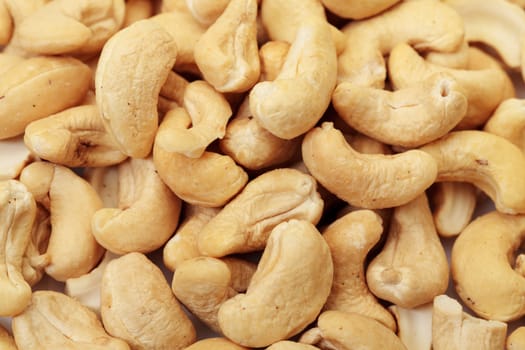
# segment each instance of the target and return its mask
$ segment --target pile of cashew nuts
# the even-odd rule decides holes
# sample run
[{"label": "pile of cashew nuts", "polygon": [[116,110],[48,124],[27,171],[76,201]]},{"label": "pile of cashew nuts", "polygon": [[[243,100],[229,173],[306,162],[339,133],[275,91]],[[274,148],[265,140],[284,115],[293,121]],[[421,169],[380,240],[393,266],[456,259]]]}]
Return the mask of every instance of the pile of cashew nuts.
[{"label": "pile of cashew nuts", "polygon": [[460,350],[525,349],[525,215],[525,99],[519,99],[525,76],[525,1],[515,0],[0,0],[0,349],[188,349],[347,350],[351,349]]}]

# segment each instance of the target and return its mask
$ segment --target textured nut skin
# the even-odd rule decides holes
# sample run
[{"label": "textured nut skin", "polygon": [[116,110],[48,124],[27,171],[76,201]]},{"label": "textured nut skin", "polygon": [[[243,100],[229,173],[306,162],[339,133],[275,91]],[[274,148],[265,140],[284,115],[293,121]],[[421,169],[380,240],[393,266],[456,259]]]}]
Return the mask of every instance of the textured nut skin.
[{"label": "textured nut skin", "polygon": [[22,313],[13,318],[12,322],[13,334],[19,350],[58,349],[100,350],[104,349],[117,350],[129,350],[130,348],[123,340],[109,336],[104,329],[96,314],[72,298],[55,291],[42,290],[33,292],[30,306]]},{"label": "textured nut skin", "polygon": [[150,153],[158,125],[157,103],[160,90],[175,62],[177,53],[177,47],[174,40],[161,26],[150,20],[146,19],[137,22],[119,31],[107,41],[101,53],[95,78],[96,90],[96,101],[106,128],[112,135],[123,153],[133,157],[144,158]]},{"label": "textured nut skin", "polygon": [[314,225],[305,220],[291,220],[282,223],[273,229],[262,257],[245,294],[239,294],[223,303],[219,310],[218,319],[220,328],[224,335],[240,345],[252,347],[267,346],[277,341],[286,339],[300,332],[317,317],[329,294],[333,276],[333,266],[328,246]]},{"label": "textured nut skin", "polygon": [[109,262],[103,273],[101,288],[101,315],[104,326],[110,334],[128,342],[133,349],[183,349],[195,341],[196,335],[194,326],[173,295],[169,286],[161,270],[156,266],[145,256],[139,253],[130,253]]}]

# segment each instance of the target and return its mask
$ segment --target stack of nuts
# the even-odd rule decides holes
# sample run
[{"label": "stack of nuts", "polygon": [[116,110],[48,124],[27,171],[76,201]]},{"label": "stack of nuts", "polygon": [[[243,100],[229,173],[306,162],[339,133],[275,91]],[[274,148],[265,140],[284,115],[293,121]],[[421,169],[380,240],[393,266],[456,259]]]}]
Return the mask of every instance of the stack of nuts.
[{"label": "stack of nuts", "polygon": [[[375,0],[0,0],[0,315],[12,332],[0,327],[0,349],[298,349],[525,350],[525,327],[518,327],[525,314],[525,255],[518,250],[525,240],[525,101],[515,95],[525,75],[525,0]],[[205,324],[216,337],[198,340],[196,319]],[[61,291],[42,289],[44,275],[64,287]],[[477,217],[474,213],[480,202],[491,201],[490,210]],[[151,254],[161,251],[163,261],[155,265]],[[448,258],[444,242],[453,244]]]}]

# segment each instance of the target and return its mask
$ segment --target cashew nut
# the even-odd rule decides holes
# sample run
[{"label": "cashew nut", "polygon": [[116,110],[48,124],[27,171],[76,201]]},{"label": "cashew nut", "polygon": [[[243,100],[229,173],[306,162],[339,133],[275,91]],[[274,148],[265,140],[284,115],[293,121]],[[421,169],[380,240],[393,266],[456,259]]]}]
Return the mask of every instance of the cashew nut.
[{"label": "cashew nut", "polygon": [[172,349],[176,350],[185,348],[196,340],[196,332],[194,326],[174,296],[161,270],[142,253],[130,253],[109,262],[103,273],[100,292],[101,296],[101,315],[104,326],[108,333],[126,341],[134,349]]},{"label": "cashew nut", "polygon": [[454,299],[444,295],[439,295],[434,298],[433,304],[432,327],[432,344],[434,350],[481,350],[504,349],[505,345],[507,330],[507,324],[503,322],[476,318],[464,312],[460,303]]},{"label": "cashew nut", "polygon": [[302,144],[302,152],[303,160],[311,174],[327,189],[345,201],[358,207],[371,209],[392,207],[404,204],[412,200],[425,191],[436,179],[437,171],[437,166],[434,160],[423,152],[412,150],[393,155],[371,154],[362,154],[355,151],[346,141],[342,133],[333,127],[333,123],[325,122],[319,127],[315,127],[306,134]]},{"label": "cashew nut", "polygon": [[0,0],[0,45],[4,45],[8,44],[11,38],[13,31],[13,20],[5,2],[5,0]]},{"label": "cashew nut", "polygon": [[101,52],[95,78],[96,88],[96,101],[105,126],[114,138],[123,153],[130,156],[140,158],[147,157],[151,150],[158,125],[157,100],[162,86],[166,80],[169,72],[174,65],[177,53],[177,47],[171,35],[154,21],[148,19],[137,22],[119,31],[108,40]]},{"label": "cashew nut", "polygon": [[432,214],[425,194],[422,194],[407,204],[395,208],[391,220],[386,242],[380,253],[369,263],[366,273],[366,279],[370,290],[378,297],[405,308],[411,308],[431,302],[435,296],[446,292],[449,280],[449,267],[444,247],[440,241],[434,226]]},{"label": "cashew nut", "polygon": [[188,346],[185,350],[207,350],[211,349],[218,350],[247,350],[249,349],[235,343],[231,341],[226,338],[218,337],[208,338],[202,339]]},{"label": "cashew nut", "polygon": [[522,326],[517,328],[513,331],[510,334],[507,338],[506,343],[506,349],[509,350],[519,350],[524,348],[525,346],[525,327],[523,326]]},{"label": "cashew nut", "polygon": [[41,159],[71,167],[99,167],[117,164],[125,160],[127,156],[119,150],[111,135],[106,132],[103,122],[96,105],[85,105],[71,108],[50,116],[30,123],[25,129],[24,142],[31,151]]},{"label": "cashew nut", "polygon": [[266,172],[250,181],[238,195],[225,205],[223,209],[204,226],[198,236],[198,248],[202,254],[215,257],[220,257],[235,253],[242,253],[263,250],[272,230],[281,222],[292,219],[299,219],[308,221],[315,225],[319,222],[323,208],[323,202],[317,190],[315,178],[292,168],[281,168]]},{"label": "cashew nut", "polygon": [[340,117],[352,127],[360,132],[387,144],[408,147],[416,147],[434,140],[444,135],[455,127],[465,117],[468,102],[454,78],[446,74],[436,73],[415,85],[392,92],[386,90],[370,87],[362,87],[350,82],[342,82],[336,88],[332,96],[333,105]]},{"label": "cashew nut", "polygon": [[31,303],[24,312],[12,318],[13,334],[17,345],[20,350],[37,349],[82,349],[101,350],[105,349],[116,350],[129,350],[130,348],[123,340],[109,336],[104,329],[96,314],[72,298],[58,292],[47,290],[42,290],[32,293]]},{"label": "cashew nut", "polygon": [[184,96],[187,87],[190,83],[185,78],[173,71],[170,71],[166,80],[161,89],[160,93],[160,97],[164,97],[170,100],[175,102],[179,107],[183,106],[184,100]]},{"label": "cashew nut", "polygon": [[431,302],[414,308],[404,308],[398,305],[392,305],[387,308],[391,311],[395,318],[398,330],[397,334],[400,339],[408,350],[432,350],[432,317],[433,307]]},{"label": "cashew nut", "polygon": [[523,137],[525,130],[525,99],[511,98],[502,102],[493,113],[484,126],[483,130],[488,132],[505,138],[520,148],[520,149],[525,151],[525,137]]},{"label": "cashew nut", "polygon": [[287,339],[301,331],[317,317],[329,294],[333,276],[333,267],[329,248],[319,231],[308,221],[292,219],[281,223],[272,230],[256,271],[252,278],[245,294],[239,294],[224,302],[219,309],[218,318],[219,326],[224,335],[240,345],[254,347],[267,346],[277,341]]},{"label": "cashew nut", "polygon": [[517,249],[525,238],[525,217],[518,215],[508,215],[493,211],[476,218],[465,228],[455,241],[452,248],[451,263],[451,269],[456,291],[467,307],[483,318],[504,321],[509,321],[517,319],[525,315],[525,302],[522,297],[525,292],[525,277],[513,269]]},{"label": "cashew nut", "polygon": [[14,339],[11,334],[9,334],[7,330],[3,327],[0,324],[0,348],[4,350],[17,350],[17,348]]},{"label": "cashew nut", "polygon": [[470,47],[467,40],[464,40],[457,50],[452,52],[447,52],[431,51],[425,54],[424,53],[425,60],[431,63],[436,65],[459,69],[463,69],[467,68],[469,64],[469,60],[472,60],[473,55],[471,50],[478,50],[474,47]]},{"label": "cashew nut", "polygon": [[0,163],[2,166],[0,169],[0,180],[16,179],[24,167],[29,163],[33,161],[35,157],[25,145],[22,136],[1,140],[0,141]]},{"label": "cashew nut", "polygon": [[525,213],[525,184],[522,180],[525,176],[525,156],[520,149],[505,138],[482,131],[476,130],[464,130],[451,132],[437,140],[420,148],[422,151],[426,152],[434,158],[438,166],[438,175],[436,181],[456,181],[472,183],[490,197],[499,211],[510,214]]},{"label": "cashew nut", "polygon": [[375,319],[394,331],[396,330],[396,322],[390,313],[383,307],[369,290],[366,284],[364,269],[364,264],[368,253],[379,240],[383,231],[382,220],[377,214],[369,210],[358,210],[349,213],[332,222],[322,233],[330,249],[334,267],[334,274],[331,292],[324,307],[325,310],[337,310],[352,313],[358,313]]},{"label": "cashew nut", "polygon": [[376,0],[363,2],[339,0],[320,0],[326,8],[335,14],[343,18],[354,19],[361,19],[374,16],[386,10],[400,1],[398,0]]},{"label": "cashew nut", "polygon": [[282,68],[288,54],[290,48],[290,44],[284,41],[268,41],[262,45],[259,50],[259,54],[261,69],[260,81],[272,81],[276,79],[280,72]]},{"label": "cashew nut", "polygon": [[318,348],[308,344],[299,343],[287,340],[283,340],[275,343],[274,343],[265,349],[268,350],[314,350],[318,349]]}]

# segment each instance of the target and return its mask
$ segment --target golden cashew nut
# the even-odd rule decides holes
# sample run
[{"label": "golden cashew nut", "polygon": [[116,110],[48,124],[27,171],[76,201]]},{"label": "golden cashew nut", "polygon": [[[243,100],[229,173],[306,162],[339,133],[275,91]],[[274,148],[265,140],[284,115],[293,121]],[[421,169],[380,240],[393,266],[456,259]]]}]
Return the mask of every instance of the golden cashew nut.
[{"label": "golden cashew nut", "polygon": [[453,52],[463,43],[464,31],[462,19],[452,8],[438,1],[402,1],[387,11],[370,18],[351,22],[343,27],[342,31],[345,35],[347,44],[345,49],[338,58],[338,82],[347,81],[357,85],[379,88],[383,88],[386,76],[386,68],[383,56],[391,51],[397,44],[402,43],[413,45],[416,50],[426,51],[430,50],[444,52]]},{"label": "golden cashew nut", "polygon": [[364,154],[356,152],[346,141],[342,133],[333,127],[333,123],[325,122],[319,127],[314,128],[307,133],[302,144],[303,161],[310,172],[323,186],[343,200],[357,207],[372,209],[395,207],[409,202],[425,191],[436,180],[437,168],[436,161],[419,150],[412,150],[393,155],[373,154]]},{"label": "golden cashew nut", "polygon": [[36,204],[32,195],[22,183],[16,180],[0,181],[0,221],[2,224],[0,227],[0,304],[0,316],[13,316],[18,314],[24,310],[31,301],[31,287],[25,280],[22,272],[23,264],[23,257],[30,238],[32,228],[36,214]]},{"label": "golden cashew nut", "polygon": [[34,156],[24,143],[23,136],[19,136],[17,137],[1,140],[0,141],[0,163],[2,166],[0,169],[0,181],[3,180],[14,179],[18,177],[23,168],[34,160]]},{"label": "golden cashew nut", "polygon": [[12,335],[8,333],[8,332],[5,328],[0,325],[0,347],[4,350],[18,350],[16,344]]},{"label": "golden cashew nut", "polygon": [[248,348],[239,345],[231,341],[226,338],[218,337],[212,338],[207,338],[199,340],[184,349],[187,350],[207,350],[211,349],[218,350],[248,350]]},{"label": "golden cashew nut", "polygon": [[[58,281],[64,281],[69,278],[81,276],[91,270],[98,262],[105,251],[95,240],[91,227],[91,216],[103,206],[101,200],[91,185],[85,180],[68,168],[58,165],[45,162],[34,162],[24,168],[20,176],[20,181],[25,184],[36,200],[40,204],[50,212],[51,226],[51,232],[47,249],[45,253],[50,262],[45,269],[46,273]],[[71,193],[76,193],[72,197]]]},{"label": "golden cashew nut", "polygon": [[91,78],[91,71],[87,65],[71,57],[45,57],[41,56],[23,60],[1,75],[0,82],[0,120],[2,120],[0,130],[0,139],[5,139],[22,134],[29,123],[78,104],[84,97],[88,91]]},{"label": "golden cashew nut", "polygon": [[191,158],[177,152],[169,152],[162,142],[170,142],[169,138],[174,130],[190,128],[191,122],[190,115],[182,108],[176,108],[165,115],[156,136],[153,152],[153,159],[156,170],[161,178],[178,197],[190,204],[211,207],[219,207],[224,205],[244,187],[248,180],[248,176],[244,169],[235,163],[231,157],[217,153],[206,151],[198,158]]},{"label": "golden cashew nut", "polygon": [[122,350],[129,350],[130,348],[123,340],[109,336],[94,312],[90,310],[74,299],[58,292],[47,290],[33,292],[30,306],[22,313],[12,318],[13,334],[17,345],[20,350],[31,349],[61,349]]},{"label": "golden cashew nut", "polygon": [[372,293],[378,297],[405,308],[411,308],[431,302],[435,296],[446,292],[449,280],[449,266],[444,248],[435,229],[432,216],[426,195],[422,194],[407,204],[395,208],[391,220],[386,242],[380,253],[372,259],[366,271],[366,280]]},{"label": "golden cashew nut", "polygon": [[396,323],[392,316],[378,301],[368,288],[365,277],[364,266],[365,260],[369,252],[379,240],[383,231],[382,220],[377,214],[369,210],[358,210],[349,213],[334,221],[322,231],[323,235],[330,249],[334,267],[334,274],[331,292],[324,307],[325,310],[337,310],[350,313],[358,313],[375,319],[394,331],[396,330]]},{"label": "golden cashew nut", "polygon": [[150,0],[127,0],[125,4],[125,14],[123,22],[122,27],[126,27],[140,20],[150,18],[154,13],[154,3]]},{"label": "golden cashew nut", "polygon": [[162,27],[150,19],[139,21],[119,31],[108,40],[101,52],[95,78],[96,88],[96,101],[105,126],[114,138],[122,152],[129,156],[140,158],[146,158],[151,151],[158,126],[157,102],[161,88],[173,66],[177,55],[177,47],[172,37]]},{"label": "golden cashew nut", "polygon": [[438,166],[438,172],[437,181],[455,181],[471,183],[481,190],[491,198],[498,211],[510,214],[525,213],[525,184],[522,180],[525,176],[525,156],[520,149],[505,138],[482,131],[476,130],[465,130],[451,132],[443,137],[420,148],[434,158]]},{"label": "golden cashew nut", "polygon": [[341,118],[357,131],[376,139],[387,144],[406,147],[416,147],[434,140],[444,135],[455,127],[465,116],[467,109],[467,100],[453,77],[443,73],[438,73],[427,78],[416,85],[398,90],[393,92],[371,87],[364,87],[348,82],[342,82],[336,88],[332,96],[333,105]]},{"label": "golden cashew nut", "polygon": [[100,292],[101,296],[101,317],[105,328],[109,334],[124,340],[134,349],[155,350],[172,349],[176,350],[185,348],[194,342],[196,338],[196,331],[192,322],[184,312],[179,303],[172,293],[169,285],[160,269],[144,255],[140,253],[130,253],[109,262],[103,273]]},{"label": "golden cashew nut", "polygon": [[329,247],[315,226],[305,220],[290,220],[277,225],[272,231],[260,261],[245,294],[239,294],[223,303],[219,309],[218,318],[219,326],[223,334],[233,341],[243,346],[256,347],[267,346],[277,341],[287,339],[303,330],[307,325],[314,321],[321,310],[329,294],[333,276],[333,267]]},{"label": "golden cashew nut", "polygon": [[8,44],[12,36],[13,32],[13,20],[5,2],[5,0],[0,0],[0,45],[4,45]]},{"label": "golden cashew nut", "polygon": [[363,19],[377,15],[399,2],[399,0],[376,0],[363,2],[339,0],[321,0],[324,6],[333,13],[343,18],[352,19]]},{"label": "golden cashew nut", "polygon": [[323,201],[318,193],[315,179],[311,176],[290,168],[281,168],[269,171],[251,180],[239,194],[225,205],[223,209],[204,226],[198,236],[198,248],[203,255],[220,257],[235,253],[242,253],[263,250],[270,234],[273,229],[282,222],[292,219],[298,219],[307,221],[315,225],[319,222],[323,209]]},{"label": "golden cashew nut", "polygon": [[195,46],[194,55],[196,63],[206,81],[219,91],[224,92],[235,92],[239,93],[247,91],[258,81],[260,73],[260,64],[258,55],[257,30],[256,22],[257,12],[257,0],[230,0],[225,10],[200,38]]},{"label": "golden cashew nut", "polygon": [[523,326],[517,328],[507,337],[506,344],[506,349],[509,350],[519,350],[525,348],[525,327]]},{"label": "golden cashew nut", "polygon": [[505,138],[517,146],[522,150],[525,151],[525,130],[525,99],[511,98],[502,102],[487,121],[482,130]]},{"label": "golden cashew nut", "polygon": [[525,303],[522,297],[525,292],[525,277],[513,268],[517,250],[525,238],[525,217],[521,215],[508,215],[493,211],[479,217],[470,223],[456,239],[452,248],[451,263],[451,269],[456,291],[467,307],[483,318],[504,321],[510,321],[522,317],[525,313]]},{"label": "golden cashew nut", "polygon": [[432,350],[432,317],[433,311],[432,302],[426,304],[413,308],[404,308],[397,305],[392,305],[388,307],[389,311],[394,315],[397,326],[397,334],[400,339],[408,350]]},{"label": "golden cashew nut", "polygon": [[151,158],[143,159],[130,158],[129,160],[118,165],[118,192],[119,198],[118,207],[108,208],[103,208],[95,212],[91,220],[91,225],[95,239],[108,250],[117,254],[132,252],[148,253],[161,247],[170,238],[178,224],[181,207],[181,200],[164,183],[158,174]]},{"label": "golden cashew nut", "polygon": [[25,128],[24,141],[27,147],[37,156],[41,159],[70,167],[102,167],[120,163],[128,157],[119,150],[111,135],[106,130],[96,105],[85,105],[71,108],[50,116],[32,122]]}]

